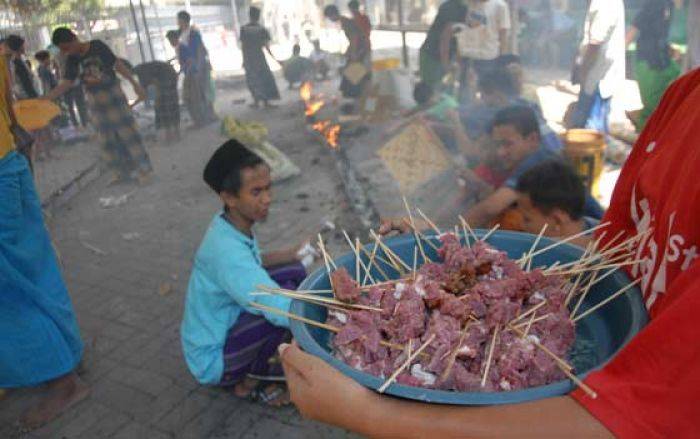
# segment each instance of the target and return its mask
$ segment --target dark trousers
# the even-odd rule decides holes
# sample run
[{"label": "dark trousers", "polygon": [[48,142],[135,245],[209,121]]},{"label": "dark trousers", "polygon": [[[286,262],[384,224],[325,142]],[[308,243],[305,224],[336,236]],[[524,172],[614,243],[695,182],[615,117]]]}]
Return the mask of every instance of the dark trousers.
[{"label": "dark trousers", "polygon": [[[81,84],[70,89],[64,96],[64,101],[67,106],[72,125],[77,128],[80,125],[85,128],[88,123],[88,117],[85,96]],[[80,122],[76,116],[76,112],[74,107],[77,107],[77,112],[79,116]]]}]

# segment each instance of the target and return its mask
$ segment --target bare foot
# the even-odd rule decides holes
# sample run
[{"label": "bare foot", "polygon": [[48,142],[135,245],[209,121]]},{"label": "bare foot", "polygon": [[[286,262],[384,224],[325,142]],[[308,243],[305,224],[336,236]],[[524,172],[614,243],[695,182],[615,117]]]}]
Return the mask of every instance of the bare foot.
[{"label": "bare foot", "polygon": [[247,377],[244,380],[238,383],[234,387],[234,395],[239,398],[249,398],[252,394],[258,385],[260,381]]},{"label": "bare foot", "polygon": [[26,430],[33,430],[46,424],[61,415],[71,407],[89,396],[90,390],[89,386],[82,381],[75,372],[71,373],[48,383],[47,393],[36,405],[28,409],[22,416],[20,420],[21,427]]}]

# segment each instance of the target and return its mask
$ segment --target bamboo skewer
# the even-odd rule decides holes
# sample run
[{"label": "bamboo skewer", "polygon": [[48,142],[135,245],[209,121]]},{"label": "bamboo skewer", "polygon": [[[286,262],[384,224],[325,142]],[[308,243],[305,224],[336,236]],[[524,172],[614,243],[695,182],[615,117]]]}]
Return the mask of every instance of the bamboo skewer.
[{"label": "bamboo skewer", "polygon": [[546,230],[548,226],[548,223],[545,223],[542,228],[540,232],[537,236],[532,245],[525,258],[527,262],[523,267],[527,266],[526,271],[530,271],[531,268],[532,258],[531,256],[539,243]]},{"label": "bamboo skewer", "polygon": [[420,208],[415,208],[418,213],[429,225],[438,235],[442,235],[442,233],[440,230],[431,219],[427,217]]},{"label": "bamboo skewer", "polygon": [[382,309],[365,305],[357,304],[352,304],[333,299],[320,296],[309,295],[295,292],[296,291],[260,286],[257,287],[263,291],[250,293],[254,295],[263,295],[267,294],[278,295],[318,303],[324,303],[343,307],[350,308],[380,312],[383,310]]},{"label": "bamboo skewer", "polygon": [[522,319],[526,316],[536,311],[547,303],[546,299],[533,306],[525,312],[516,317],[508,323],[511,325],[518,321]]},{"label": "bamboo skewer", "polygon": [[[385,244],[382,242],[380,237],[372,230],[370,230],[370,233],[379,244],[387,256],[392,260],[396,260],[406,271],[410,271],[411,267],[409,266]],[[401,272],[405,271],[399,267],[399,271]]]},{"label": "bamboo skewer", "polygon": [[[320,322],[295,314],[254,302],[250,302],[249,305],[255,308],[287,317],[293,320],[295,320],[336,333],[340,332],[341,328],[328,324]],[[405,346],[400,345],[382,340],[381,339],[380,344],[386,347],[397,350],[404,350]]]},{"label": "bamboo skewer", "polygon": [[[376,255],[376,251],[379,246],[375,243],[373,248],[371,254],[368,254],[362,247],[361,249],[364,253],[368,255],[368,269],[365,273],[362,283],[363,286],[366,285],[367,281],[369,278],[372,265],[374,263],[374,259]],[[379,267],[377,267],[380,272],[384,277],[385,280],[389,278],[386,275],[386,274],[379,270]],[[376,284],[376,281],[371,282]]]},{"label": "bamboo skewer", "polygon": [[[543,345],[536,340],[532,340],[533,344],[544,352],[554,360],[563,373],[592,398],[597,398],[597,393],[572,373],[573,368]],[[522,336],[525,333],[520,329],[511,327],[515,332]]]},{"label": "bamboo skewer", "polygon": [[602,223],[596,226],[558,241],[544,248],[537,251],[530,255],[531,258],[538,255],[564,244],[591,233],[597,230],[608,226],[611,222],[605,222],[607,223]]},{"label": "bamboo skewer", "polygon": [[[378,390],[379,393],[383,393],[396,379],[415,359],[435,338],[436,336],[434,333],[430,338],[419,347],[416,351],[412,353],[402,365],[398,368],[394,372],[382,385]],[[410,341],[409,344],[410,347]]]},{"label": "bamboo skewer", "polygon": [[[402,276],[404,273],[404,271],[400,265],[398,265],[391,255],[386,249],[387,247],[381,242],[381,238],[372,231],[374,230],[370,230],[370,234],[380,248],[385,254],[388,260],[384,261]],[[377,254],[377,258],[381,258],[378,256]]]},{"label": "bamboo skewer", "polygon": [[500,224],[497,224],[489,230],[481,239],[482,242],[486,242],[487,239],[500,228]]},{"label": "bamboo skewer", "polygon": [[[475,242],[479,240],[478,239],[472,228],[470,226],[466,220],[462,215],[459,215],[458,217],[461,223],[463,228],[467,230]],[[465,237],[467,240],[467,244],[468,242],[468,238],[465,232]]]},{"label": "bamboo skewer", "polygon": [[551,317],[553,313],[550,313],[544,314],[538,317],[536,317],[536,313],[533,313],[530,318],[527,322],[521,322],[511,325],[514,327],[520,328],[522,327],[526,327],[527,329],[525,331],[527,336],[527,334],[529,329],[532,324],[537,323],[541,321]]},{"label": "bamboo skewer", "polygon": [[642,281],[638,278],[637,280],[629,284],[607,298],[572,319],[575,324],[579,320],[589,315],[608,303],[621,295]]},{"label": "bamboo skewer", "polygon": [[463,328],[457,345],[450,354],[447,365],[440,378],[441,381],[445,381],[449,376],[449,374],[456,360],[457,355],[466,336],[468,329],[472,322],[468,320]]},{"label": "bamboo skewer", "polygon": [[[374,262],[374,265],[377,270],[383,276],[385,281],[391,280],[390,278],[377,262],[374,260],[376,259],[380,260],[385,263],[389,266],[393,265],[376,254],[379,247],[378,243],[375,242],[373,250],[371,254],[366,250],[362,246],[361,250],[369,257],[368,266],[371,272],[372,265]],[[366,279],[362,282],[366,284]],[[366,274],[365,278],[369,277]]]},{"label": "bamboo skewer", "polygon": [[410,226],[413,230],[416,243],[419,248],[424,261],[424,263],[428,260],[425,253],[423,248],[421,242],[415,223],[411,210],[407,201],[406,197],[404,195],[403,199],[404,205],[408,215],[409,216]]},{"label": "bamboo skewer", "polygon": [[418,248],[419,247],[415,246],[414,245],[413,259],[412,276],[414,281],[416,280],[417,272],[418,249]]},{"label": "bamboo skewer", "polygon": [[492,360],[493,354],[498,333],[499,329],[499,325],[497,325],[494,330],[493,336],[489,347],[489,351],[485,368],[483,376],[481,382],[481,388],[485,387]]},{"label": "bamboo skewer", "polygon": [[[438,246],[431,242],[430,238],[424,235],[413,223],[413,226],[410,222],[405,223],[410,227],[411,227],[415,234],[417,234],[423,241],[425,243],[429,246],[434,250],[436,251],[438,250]],[[427,258],[426,256],[426,260],[430,260]]]}]

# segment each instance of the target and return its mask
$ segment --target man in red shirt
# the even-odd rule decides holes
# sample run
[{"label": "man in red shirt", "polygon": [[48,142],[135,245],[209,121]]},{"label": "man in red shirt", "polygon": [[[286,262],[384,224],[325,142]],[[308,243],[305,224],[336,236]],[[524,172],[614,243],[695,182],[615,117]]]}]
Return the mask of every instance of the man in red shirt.
[{"label": "man in red shirt", "polygon": [[650,235],[637,246],[635,259],[643,260],[629,275],[639,280],[651,321],[614,359],[599,371],[591,373],[585,382],[599,394],[595,400],[578,389],[569,395],[514,405],[485,407],[449,407],[416,403],[381,396],[359,385],[315,357],[305,354],[295,346],[280,347],[292,399],[304,416],[374,437],[474,437],[493,436],[572,437],[696,437],[700,421],[698,402],[700,395],[700,326],[696,323],[700,312],[700,227],[696,226],[700,213],[700,152],[697,129],[700,125],[700,69],[696,69],[678,80],[669,88],[656,111],[649,120],[623,169],[604,221],[611,223],[605,236],[613,237],[621,230],[626,238],[651,230]]},{"label": "man in red shirt", "polygon": [[367,40],[370,51],[371,51],[371,43],[370,36],[372,27],[368,16],[360,11],[360,5],[358,0],[352,0],[348,3],[348,7],[352,15],[353,19],[357,26],[361,29],[365,36]]}]

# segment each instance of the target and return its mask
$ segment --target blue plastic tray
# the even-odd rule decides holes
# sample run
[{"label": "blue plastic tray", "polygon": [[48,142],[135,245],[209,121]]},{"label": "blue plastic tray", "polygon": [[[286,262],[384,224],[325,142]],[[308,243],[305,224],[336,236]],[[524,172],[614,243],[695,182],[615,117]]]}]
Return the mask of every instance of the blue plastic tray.
[{"label": "blue plastic tray", "polygon": [[[577,360],[575,355],[572,361],[578,373],[579,378],[583,378],[592,370],[600,367],[612,358],[622,347],[642,329],[648,320],[639,289],[635,287],[577,323],[576,332],[577,338],[573,350],[585,353]],[[498,392],[462,392],[434,390],[396,384],[392,384],[385,393],[398,397],[432,403],[463,405],[491,405],[523,402],[567,394],[573,389],[573,385],[568,379],[552,384],[523,390]],[[366,387],[378,389],[385,380],[352,368],[331,356],[328,341],[330,335],[328,331],[296,321],[291,321],[291,329],[296,340],[305,351],[317,356]],[[488,243],[508,253],[511,258],[516,259],[529,250],[535,239],[534,235],[512,232],[496,232],[487,239]],[[621,270],[593,286],[580,310],[586,310],[629,283],[629,279]],[[580,247],[564,244],[533,258],[533,267],[548,266],[558,261],[564,263],[578,259],[584,251]],[[412,261],[415,242],[413,236],[406,235],[386,240],[387,245],[405,261]],[[291,312],[321,322],[326,321],[326,308],[296,300],[291,304]],[[324,269],[318,269],[301,284],[300,289],[330,289],[330,282]],[[351,274],[355,269],[354,254],[349,253],[335,260],[338,267],[345,266]],[[436,259],[435,251],[424,243],[424,248],[429,258]],[[537,248],[543,248],[551,244],[552,240],[542,238]],[[394,272],[392,268],[382,265],[383,269],[390,275]],[[483,236],[484,230],[476,230],[477,237]]]}]

